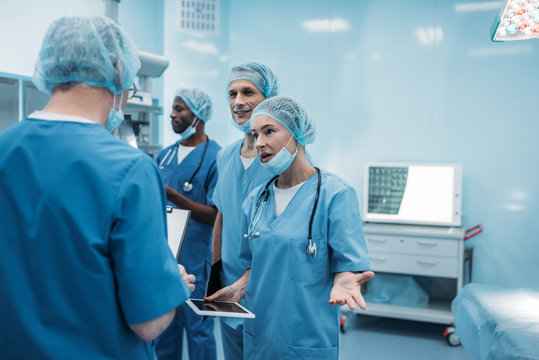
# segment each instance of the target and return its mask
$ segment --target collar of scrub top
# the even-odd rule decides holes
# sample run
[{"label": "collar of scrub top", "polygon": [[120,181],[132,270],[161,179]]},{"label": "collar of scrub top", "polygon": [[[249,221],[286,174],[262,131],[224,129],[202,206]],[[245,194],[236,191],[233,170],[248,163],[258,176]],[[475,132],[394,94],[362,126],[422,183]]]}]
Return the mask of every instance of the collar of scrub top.
[{"label": "collar of scrub top", "polygon": [[[260,232],[254,230],[257,225],[268,200],[270,194],[269,187],[279,176],[279,174],[268,181],[263,191],[257,200],[253,217],[252,217],[248,227],[248,232],[244,234],[244,238],[254,238],[260,236]],[[312,241],[312,226],[318,203],[321,185],[321,173],[319,168],[315,167],[317,174],[317,186],[315,199],[309,223],[308,236],[308,243],[306,247],[306,254],[316,257],[316,243]]]},{"label": "collar of scrub top", "polygon": [[89,119],[77,116],[68,115],[64,115],[50,112],[39,111],[34,111],[32,114],[28,115],[28,119],[46,120],[55,121],[74,122],[87,123],[92,124],[96,124],[95,122]]},{"label": "collar of scrub top", "polygon": [[[195,177],[200,169],[203,163],[205,156],[209,143],[209,138],[206,134],[206,141],[201,159],[197,168],[188,181],[183,184],[183,190],[186,192],[191,192],[193,187],[192,182]],[[160,169],[164,169],[165,167],[169,166],[172,159],[177,152],[177,150],[182,141],[183,140],[178,140],[168,151],[160,163],[159,166]],[[165,166],[163,164],[168,156],[168,160]],[[171,153],[172,150],[174,150],[172,154]]]}]

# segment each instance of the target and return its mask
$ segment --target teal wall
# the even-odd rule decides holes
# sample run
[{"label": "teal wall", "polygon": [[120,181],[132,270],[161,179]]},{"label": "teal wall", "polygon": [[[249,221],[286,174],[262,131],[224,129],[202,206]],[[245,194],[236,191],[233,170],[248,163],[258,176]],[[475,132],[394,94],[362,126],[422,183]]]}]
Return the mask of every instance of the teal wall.
[{"label": "teal wall", "polygon": [[173,133],[170,123],[170,114],[176,89],[180,87],[196,87],[208,93],[213,103],[213,115],[206,125],[208,136],[219,140],[221,144],[226,144],[232,141],[235,134],[229,134],[229,113],[227,105],[226,89],[229,66],[229,53],[228,2],[221,0],[220,23],[220,29],[218,34],[195,34],[179,31],[176,26],[177,0],[165,0],[165,36],[165,56],[170,59],[171,63],[165,74],[165,94],[163,124],[163,144],[166,146],[178,140],[178,136]]},{"label": "teal wall", "polygon": [[[105,10],[105,4],[103,0],[49,0],[45,1],[29,0],[2,0],[0,6],[0,72],[26,76],[32,76],[35,61],[43,38],[48,27],[52,21],[63,16],[104,16]],[[164,0],[124,0],[119,3],[119,17],[118,21],[141,50],[162,55],[164,51],[164,43],[163,36]],[[162,99],[163,93],[163,84],[162,79],[158,79],[154,84],[156,98]]]},{"label": "teal wall", "polygon": [[[203,76],[189,76],[189,84],[203,84],[218,105],[209,134],[225,145],[240,135],[230,127],[215,126],[216,121],[228,125],[229,111],[223,106],[226,84],[223,67],[251,60],[263,61],[273,67],[280,75],[282,94],[291,96],[301,101],[317,123],[319,139],[307,148],[320,166],[338,173],[357,189],[362,203],[364,163],[373,161],[454,162],[463,163],[463,201],[464,227],[482,223],[484,232],[466,244],[475,248],[473,277],[476,282],[508,286],[539,286],[537,260],[539,252],[539,178],[537,135],[539,131],[537,89],[539,78],[539,40],[504,43],[491,43],[489,31],[493,20],[500,10],[503,2],[480,1],[469,3],[451,0],[319,0],[276,0],[269,2],[235,0],[228,2],[228,21],[222,30],[229,33],[213,39],[228,63],[210,62],[166,41],[165,50],[172,61],[181,61],[193,74],[218,69],[218,76],[210,80]],[[302,25],[306,20],[337,19],[333,31],[309,31]],[[165,37],[173,31],[167,22]],[[345,21],[348,26],[338,27]]]},{"label": "teal wall", "polygon": [[[503,2],[481,1],[468,3],[452,0],[317,0],[273,1],[221,0],[220,31],[218,35],[197,35],[180,32],[175,27],[176,0],[121,0],[119,21],[142,50],[165,55],[171,63],[163,78],[156,81],[153,91],[165,107],[161,131],[165,146],[178,139],[171,131],[168,116],[176,86],[197,86],[207,91],[214,101],[214,115],[207,125],[208,134],[224,146],[242,135],[229,125],[230,118],[226,98],[227,77],[230,66],[253,59],[267,63],[279,73],[282,92],[301,101],[317,123],[319,139],[307,149],[319,165],[340,175],[356,188],[362,203],[363,169],[366,161],[457,162],[463,164],[463,209],[465,227],[481,223],[486,231],[467,243],[475,249],[473,276],[476,282],[508,286],[539,286],[536,262],[539,251],[539,176],[537,136],[539,129],[536,94],[539,77],[539,40],[492,43],[488,31]],[[103,15],[105,6],[101,0],[3,0],[0,6],[0,72],[31,76],[36,55],[46,28],[52,20],[64,15]],[[335,20],[333,31],[309,31],[303,22],[322,19]]]}]

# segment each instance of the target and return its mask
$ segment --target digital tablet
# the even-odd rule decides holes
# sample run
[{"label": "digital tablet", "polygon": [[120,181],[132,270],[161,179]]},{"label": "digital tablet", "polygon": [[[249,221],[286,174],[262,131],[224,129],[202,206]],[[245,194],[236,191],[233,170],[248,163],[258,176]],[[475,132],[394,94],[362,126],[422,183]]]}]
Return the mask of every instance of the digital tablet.
[{"label": "digital tablet", "polygon": [[248,318],[255,318],[255,315],[237,302],[225,301],[215,301],[211,302],[200,299],[188,299],[186,302],[196,314],[200,315],[209,316],[229,317]]},{"label": "digital tablet", "polygon": [[167,230],[168,244],[177,261],[179,260],[184,238],[186,231],[190,215],[190,210],[181,209],[177,209],[167,205],[166,212],[167,210]]}]

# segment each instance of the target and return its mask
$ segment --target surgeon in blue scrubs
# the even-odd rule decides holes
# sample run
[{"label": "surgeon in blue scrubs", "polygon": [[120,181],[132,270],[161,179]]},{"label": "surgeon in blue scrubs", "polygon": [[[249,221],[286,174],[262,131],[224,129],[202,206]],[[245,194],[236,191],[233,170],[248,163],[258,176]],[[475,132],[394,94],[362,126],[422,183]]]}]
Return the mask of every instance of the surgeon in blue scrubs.
[{"label": "surgeon in blue scrubs", "polygon": [[289,98],[277,96],[264,101],[253,111],[251,131],[255,139],[261,165],[275,176],[271,180],[253,190],[244,202],[243,239],[240,260],[246,272],[237,282],[213,294],[206,300],[239,300],[245,296],[245,305],[256,315],[256,319],[246,319],[244,325],[244,359],[338,359],[339,305],[348,304],[353,310],[357,303],[362,309],[366,306],[360,290],[360,285],[374,276],[371,269],[361,223],[355,190],[335,174],[312,167],[305,156],[305,145],[312,143],[315,137],[315,125],[299,103]]},{"label": "surgeon in blue scrubs", "polygon": [[183,303],[194,288],[194,276],[186,274],[176,262],[166,242],[165,192],[158,168],[150,158],[109,133],[123,121],[122,113],[140,65],[135,45],[117,24],[107,18],[64,17],[53,22],[47,31],[36,63],[33,80],[38,89],[52,95],[46,107],[0,133],[0,237],[0,358],[8,359],[154,359],[153,340],[166,328],[174,317],[176,307]]},{"label": "surgeon in blue scrubs", "polygon": [[[221,148],[216,142],[210,139],[205,132],[205,124],[212,116],[212,105],[210,97],[200,89],[180,88],[176,92],[170,116],[173,130],[180,136],[179,140],[159,153],[156,159],[165,183],[167,197],[169,204],[175,207],[191,210],[191,214],[180,256],[179,263],[185,266],[186,271],[197,276],[196,289],[192,296],[194,298],[203,298],[210,268],[212,232],[217,210],[212,199],[217,180],[216,156]],[[186,305],[182,305],[177,311],[175,318],[169,327],[156,341],[156,352],[159,359],[182,359],[183,334],[184,328],[187,335],[189,360],[209,360],[216,359],[216,346],[214,336],[214,318],[204,319],[196,314]]]},{"label": "surgeon in blue scrubs", "polygon": [[[255,147],[255,140],[251,134],[250,121],[251,115],[256,106],[266,99],[278,94],[279,85],[276,74],[266,65],[255,62],[249,62],[232,68],[229,76],[228,93],[229,105],[232,117],[231,121],[232,125],[243,133],[244,137],[223,149],[218,155],[217,162],[219,177],[213,199],[219,211],[216,219],[213,236],[212,275],[220,276],[220,286],[226,286],[230,285],[243,275],[245,270],[241,265],[238,258],[240,242],[242,238],[241,230],[242,204],[247,195],[257,186],[271,179],[271,174],[256,161],[257,153]],[[243,320],[235,318],[220,318],[221,334],[225,358],[229,360],[243,359]],[[209,295],[221,287],[210,281],[208,291]]]}]

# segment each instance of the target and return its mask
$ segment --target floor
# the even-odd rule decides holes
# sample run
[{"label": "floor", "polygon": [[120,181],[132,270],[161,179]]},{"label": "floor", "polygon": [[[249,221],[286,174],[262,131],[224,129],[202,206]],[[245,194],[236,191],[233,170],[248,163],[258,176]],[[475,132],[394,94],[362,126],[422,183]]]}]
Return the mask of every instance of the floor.
[{"label": "floor", "polygon": [[[347,319],[346,332],[340,335],[340,360],[374,359],[379,360],[428,360],[472,360],[462,346],[453,347],[448,345],[443,334],[445,329],[443,325],[367,316],[361,316],[350,314]],[[219,326],[215,326],[216,330],[217,352],[219,360],[224,359],[222,349],[220,345],[220,335]],[[184,347],[183,360],[188,359],[187,351]]]},{"label": "floor", "polygon": [[340,360],[372,359],[383,360],[388,359],[409,360],[434,360],[438,359],[449,360],[472,360],[462,346],[450,347],[443,334],[446,326],[442,325],[404,320],[365,316],[351,314],[348,318],[347,330],[340,338]]}]

